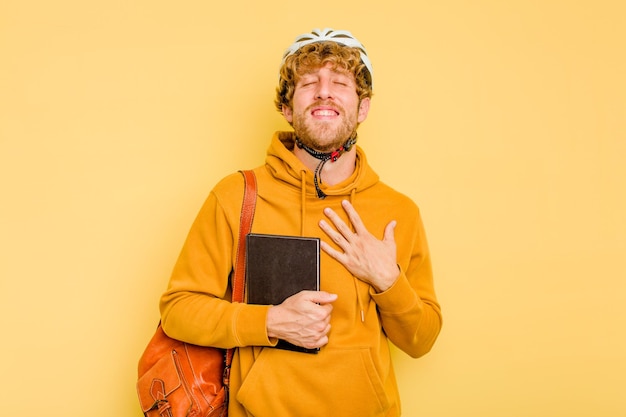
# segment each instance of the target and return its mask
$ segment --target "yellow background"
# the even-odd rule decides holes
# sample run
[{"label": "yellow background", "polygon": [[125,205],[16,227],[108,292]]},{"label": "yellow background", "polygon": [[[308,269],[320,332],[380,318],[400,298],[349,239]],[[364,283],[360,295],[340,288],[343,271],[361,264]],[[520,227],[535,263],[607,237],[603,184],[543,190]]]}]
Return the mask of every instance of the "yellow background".
[{"label": "yellow background", "polygon": [[620,0],[472,1],[392,1],[346,0],[335,3],[264,1],[4,1],[0,7],[0,343],[1,405],[4,415],[105,416],[140,416],[134,390],[136,363],[158,320],[157,301],[194,216],[213,184],[225,174],[262,163],[272,131],[288,127],[272,104],[281,53],[298,33],[326,26],[351,30],[367,47],[374,65],[375,95],[368,120],[361,127],[360,142],[382,179],[414,198],[421,208],[432,248],[437,288],[446,321],[435,350],[419,361],[394,352],[405,417],[626,416],[626,81],[626,8]]}]

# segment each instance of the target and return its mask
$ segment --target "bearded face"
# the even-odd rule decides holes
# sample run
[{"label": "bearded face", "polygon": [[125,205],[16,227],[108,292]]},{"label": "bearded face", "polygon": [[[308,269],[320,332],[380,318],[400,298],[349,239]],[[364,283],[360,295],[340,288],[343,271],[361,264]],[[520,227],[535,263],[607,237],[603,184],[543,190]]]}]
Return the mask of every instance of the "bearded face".
[{"label": "bearded face", "polygon": [[331,152],[341,147],[354,133],[360,122],[365,121],[369,107],[369,97],[360,101],[356,91],[356,84],[353,74],[333,68],[331,64],[327,65],[302,75],[297,81],[292,102],[293,108],[283,107],[283,113],[287,121],[292,124],[296,134],[303,144],[319,152]]}]

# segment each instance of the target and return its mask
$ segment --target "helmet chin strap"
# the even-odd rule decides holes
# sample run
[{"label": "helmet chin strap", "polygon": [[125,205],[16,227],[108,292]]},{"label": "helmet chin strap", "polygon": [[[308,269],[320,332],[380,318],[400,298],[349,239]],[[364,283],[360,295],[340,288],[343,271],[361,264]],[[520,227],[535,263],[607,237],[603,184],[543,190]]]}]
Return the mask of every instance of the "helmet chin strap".
[{"label": "helmet chin strap", "polygon": [[319,184],[322,184],[321,171],[325,163],[329,161],[334,162],[345,152],[349,151],[357,141],[356,131],[341,147],[334,151],[326,153],[317,151],[303,144],[300,139],[296,136],[296,143],[298,147],[302,149],[315,158],[320,160],[320,162],[317,166],[314,173],[314,183],[318,198],[323,199],[327,196],[320,188]]}]

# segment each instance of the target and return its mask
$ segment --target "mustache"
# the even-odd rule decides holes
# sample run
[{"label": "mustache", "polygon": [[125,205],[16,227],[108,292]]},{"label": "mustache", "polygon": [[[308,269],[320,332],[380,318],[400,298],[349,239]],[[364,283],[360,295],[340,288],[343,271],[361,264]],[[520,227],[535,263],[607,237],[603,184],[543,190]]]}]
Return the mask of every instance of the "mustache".
[{"label": "mustache", "polygon": [[343,107],[340,106],[333,102],[326,100],[319,100],[321,101],[317,101],[306,108],[306,113],[310,112],[314,109],[320,107],[327,107],[338,112],[338,113],[343,114],[345,113]]}]

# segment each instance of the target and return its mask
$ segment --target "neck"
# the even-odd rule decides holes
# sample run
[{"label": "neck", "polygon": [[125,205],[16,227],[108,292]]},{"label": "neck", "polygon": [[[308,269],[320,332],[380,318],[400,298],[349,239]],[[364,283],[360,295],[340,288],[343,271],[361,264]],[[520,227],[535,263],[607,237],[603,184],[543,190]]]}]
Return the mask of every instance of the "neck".
[{"label": "neck", "polygon": [[[314,172],[314,182],[318,198],[324,199],[326,195],[321,189],[320,185],[323,181],[327,184],[332,186],[348,178],[353,172],[355,168],[356,150],[354,146],[356,142],[356,134],[350,138],[339,148],[334,151],[325,153],[314,150],[305,145],[296,137],[296,145],[294,148],[294,153],[308,168]],[[322,170],[324,170],[324,180],[322,180]],[[327,166],[328,164],[328,169],[324,169]]]},{"label": "neck", "polygon": [[[344,152],[341,157],[334,162],[328,161],[323,168],[323,182],[328,185],[334,185],[345,180],[354,172],[356,159],[356,147],[353,147],[350,151]],[[322,160],[316,158],[297,146],[295,146],[293,152],[296,156],[311,172],[314,172]]]}]

